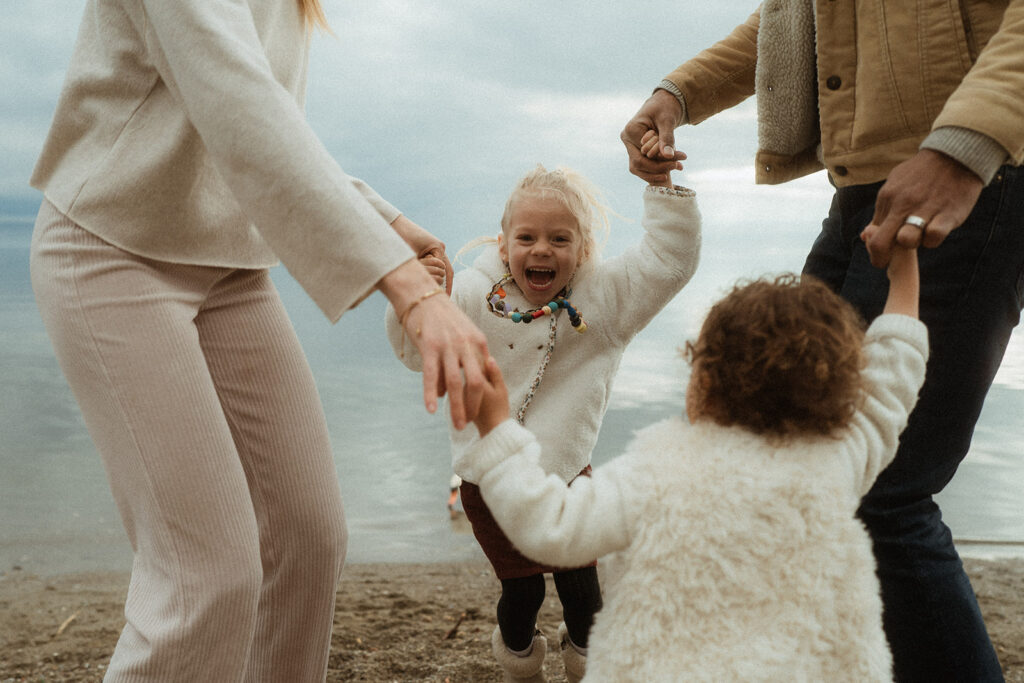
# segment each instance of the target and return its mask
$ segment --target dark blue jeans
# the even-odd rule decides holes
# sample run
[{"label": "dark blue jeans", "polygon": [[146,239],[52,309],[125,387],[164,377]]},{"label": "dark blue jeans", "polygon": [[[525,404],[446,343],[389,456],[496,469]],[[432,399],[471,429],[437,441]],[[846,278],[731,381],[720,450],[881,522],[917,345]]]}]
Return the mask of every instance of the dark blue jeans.
[{"label": "dark blue jeans", "polygon": [[[919,249],[922,286],[920,316],[928,327],[931,351],[924,385],[893,463],[883,472],[861,504],[859,515],[872,537],[882,591],[885,630],[892,649],[897,681],[1003,681],[1003,676],[967,576],[933,497],[951,480],[969,448],[974,427],[1014,326],[1019,322],[1024,286],[1024,168],[1003,167],[983,193],[969,218],[936,249]],[[825,281],[869,321],[881,313],[889,286],[884,270],[873,268],[859,234],[872,218],[879,184],[837,189],[828,217],[806,261],[804,271]]]}]

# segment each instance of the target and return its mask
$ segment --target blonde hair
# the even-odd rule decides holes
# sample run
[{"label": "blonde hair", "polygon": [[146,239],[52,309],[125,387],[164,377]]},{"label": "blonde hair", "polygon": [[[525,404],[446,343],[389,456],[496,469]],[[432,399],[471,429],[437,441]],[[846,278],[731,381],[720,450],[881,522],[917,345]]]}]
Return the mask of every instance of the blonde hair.
[{"label": "blonde hair", "polygon": [[308,27],[318,27],[329,33],[331,32],[327,19],[322,7],[320,0],[298,0],[301,12]]},{"label": "blonde hair", "polygon": [[506,203],[501,221],[502,232],[507,231],[513,206],[523,195],[532,194],[559,200],[576,220],[581,237],[581,250],[579,260],[581,264],[599,253],[609,233],[608,207],[599,188],[579,173],[562,165],[550,171],[539,163],[535,168],[522,177],[515,185]]}]

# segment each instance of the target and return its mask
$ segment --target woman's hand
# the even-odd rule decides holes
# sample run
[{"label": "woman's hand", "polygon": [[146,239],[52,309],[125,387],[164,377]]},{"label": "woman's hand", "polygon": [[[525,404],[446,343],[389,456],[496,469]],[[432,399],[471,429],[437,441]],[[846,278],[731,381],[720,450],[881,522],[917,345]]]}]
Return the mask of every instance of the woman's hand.
[{"label": "woman's hand", "polygon": [[[451,293],[453,270],[451,263],[446,254],[446,248],[444,243],[429,232],[403,215],[399,215],[390,225],[415,252],[419,260],[434,274],[432,267],[439,266],[443,271],[443,278],[437,282],[444,285],[447,293]],[[428,263],[426,259],[437,259]]]},{"label": "woman's hand", "polygon": [[485,381],[484,364],[489,355],[485,335],[445,296],[433,293],[439,286],[418,260],[409,260],[383,277],[377,286],[393,305],[408,336],[416,346],[422,359],[425,407],[431,414],[436,411],[438,398],[448,393],[452,421],[456,429],[462,430],[478,413]]}]

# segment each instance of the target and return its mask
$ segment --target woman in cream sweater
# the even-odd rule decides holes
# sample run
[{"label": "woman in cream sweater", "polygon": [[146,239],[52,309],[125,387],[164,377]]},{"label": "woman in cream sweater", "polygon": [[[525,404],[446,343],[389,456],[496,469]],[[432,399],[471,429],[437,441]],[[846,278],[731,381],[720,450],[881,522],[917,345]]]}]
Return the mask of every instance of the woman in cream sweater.
[{"label": "woman in cream sweater", "polygon": [[424,401],[433,412],[439,393],[449,392],[456,427],[473,418],[479,401],[486,340],[440,291],[415,256],[432,251],[444,259],[444,246],[336,164],[305,122],[302,109],[310,27],[324,18],[316,0],[89,0],[54,121],[31,182],[46,195],[37,220],[32,249],[32,281],[49,335],[101,456],[134,553],[124,629],[108,668],[106,680],[315,681],[325,677],[337,578],[344,558],[346,535],[339,490],[323,413],[308,366],[267,272],[282,261],[332,322],[376,288],[397,307],[426,363]]}]

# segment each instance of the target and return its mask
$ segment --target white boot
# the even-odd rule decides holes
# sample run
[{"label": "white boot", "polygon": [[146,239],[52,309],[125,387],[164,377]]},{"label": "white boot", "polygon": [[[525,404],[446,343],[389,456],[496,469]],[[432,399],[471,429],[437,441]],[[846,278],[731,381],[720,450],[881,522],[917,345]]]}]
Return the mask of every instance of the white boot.
[{"label": "white boot", "polygon": [[580,683],[585,674],[586,666],[586,656],[578,651],[572,643],[568,634],[566,625],[562,623],[559,628],[558,634],[562,658],[565,668],[565,673],[568,683]]},{"label": "white boot", "polygon": [[542,670],[547,648],[547,642],[544,636],[538,631],[533,640],[531,652],[525,656],[518,656],[508,649],[501,636],[500,628],[496,627],[492,635],[492,650],[497,661],[503,670],[505,683],[547,683]]}]

